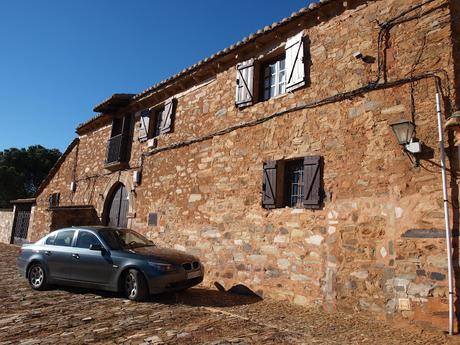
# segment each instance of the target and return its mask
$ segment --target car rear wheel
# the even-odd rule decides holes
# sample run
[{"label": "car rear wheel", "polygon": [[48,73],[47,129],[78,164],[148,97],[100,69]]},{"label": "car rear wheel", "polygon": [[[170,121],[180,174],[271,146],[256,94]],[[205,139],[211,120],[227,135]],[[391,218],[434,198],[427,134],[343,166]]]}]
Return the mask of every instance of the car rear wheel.
[{"label": "car rear wheel", "polygon": [[148,299],[149,293],[147,283],[144,277],[138,270],[134,269],[130,269],[125,276],[124,283],[124,289],[126,297],[131,300],[136,301],[144,301]]},{"label": "car rear wheel", "polygon": [[28,272],[28,281],[31,287],[36,290],[45,290],[47,286],[47,279],[45,271],[42,265],[38,263],[36,263],[31,265]]}]

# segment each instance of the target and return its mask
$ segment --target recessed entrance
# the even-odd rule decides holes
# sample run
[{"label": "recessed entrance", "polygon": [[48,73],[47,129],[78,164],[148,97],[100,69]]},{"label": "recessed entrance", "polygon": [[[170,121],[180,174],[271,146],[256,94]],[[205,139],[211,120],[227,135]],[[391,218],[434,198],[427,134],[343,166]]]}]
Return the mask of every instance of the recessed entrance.
[{"label": "recessed entrance", "polygon": [[129,205],[129,198],[128,193],[126,187],[122,183],[118,183],[113,187],[112,191],[106,201],[105,215],[104,224],[108,226],[121,227],[127,227],[128,223],[128,219],[127,217]]}]

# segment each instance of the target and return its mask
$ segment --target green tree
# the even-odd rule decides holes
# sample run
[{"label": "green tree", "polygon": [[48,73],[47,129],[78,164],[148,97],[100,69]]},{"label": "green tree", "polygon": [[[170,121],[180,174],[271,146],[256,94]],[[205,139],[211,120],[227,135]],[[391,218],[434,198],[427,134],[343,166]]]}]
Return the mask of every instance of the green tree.
[{"label": "green tree", "polygon": [[62,154],[58,149],[48,149],[39,145],[35,145],[24,149],[11,148],[0,152],[0,208],[10,207],[10,200],[22,198],[32,197],[45,177]]}]

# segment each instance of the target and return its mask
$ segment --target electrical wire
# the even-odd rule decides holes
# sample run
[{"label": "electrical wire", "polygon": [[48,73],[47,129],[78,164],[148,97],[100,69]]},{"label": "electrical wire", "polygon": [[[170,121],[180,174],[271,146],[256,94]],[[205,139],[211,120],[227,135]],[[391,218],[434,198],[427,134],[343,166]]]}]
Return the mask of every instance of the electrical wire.
[{"label": "electrical wire", "polygon": [[324,98],[320,100],[293,107],[282,111],[276,112],[268,116],[242,123],[199,137],[156,148],[150,151],[143,153],[144,156],[150,156],[161,152],[186,146],[211,139],[215,137],[221,136],[242,128],[252,127],[284,115],[301,110],[310,109],[345,100],[354,98],[370,92],[385,89],[399,86],[424,79],[429,79],[431,78],[440,79],[440,77],[434,73],[430,72],[404,78],[397,80],[378,84],[370,83],[364,86],[346,92],[340,93]]}]

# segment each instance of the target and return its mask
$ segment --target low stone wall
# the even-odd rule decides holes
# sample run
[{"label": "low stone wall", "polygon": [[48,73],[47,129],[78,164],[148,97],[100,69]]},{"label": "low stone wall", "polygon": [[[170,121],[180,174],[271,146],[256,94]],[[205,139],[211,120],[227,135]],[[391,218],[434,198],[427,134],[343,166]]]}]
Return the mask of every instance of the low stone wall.
[{"label": "low stone wall", "polygon": [[3,243],[10,243],[11,233],[13,224],[13,220],[14,216],[13,210],[9,209],[0,209],[0,242]]},{"label": "low stone wall", "polygon": [[99,225],[100,223],[97,213],[93,206],[73,206],[69,207],[62,207],[54,208],[50,210],[51,214],[51,223],[49,227],[51,231],[62,228],[72,226]]}]

